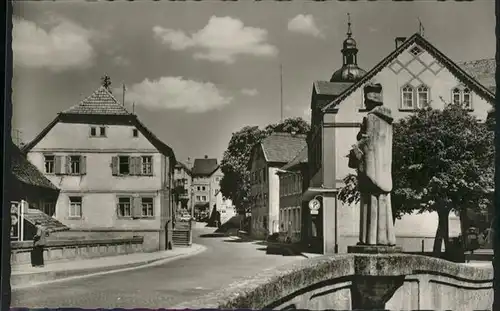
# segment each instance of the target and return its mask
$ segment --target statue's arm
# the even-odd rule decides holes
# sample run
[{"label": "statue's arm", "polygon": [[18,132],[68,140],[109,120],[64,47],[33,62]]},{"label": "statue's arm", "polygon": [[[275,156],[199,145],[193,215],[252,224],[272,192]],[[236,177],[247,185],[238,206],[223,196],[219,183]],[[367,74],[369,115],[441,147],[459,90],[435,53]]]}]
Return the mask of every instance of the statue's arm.
[{"label": "statue's arm", "polygon": [[363,139],[367,137],[366,129],[367,127],[367,119],[368,118],[364,117],[362,122],[360,130],[357,135],[357,139],[358,141]]}]

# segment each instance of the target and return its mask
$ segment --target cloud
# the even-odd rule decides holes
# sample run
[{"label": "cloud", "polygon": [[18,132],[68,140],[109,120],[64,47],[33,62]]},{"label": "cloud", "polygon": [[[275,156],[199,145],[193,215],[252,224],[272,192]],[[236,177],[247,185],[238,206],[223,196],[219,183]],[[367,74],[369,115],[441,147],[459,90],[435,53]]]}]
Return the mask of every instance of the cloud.
[{"label": "cloud", "polygon": [[70,21],[63,19],[59,19],[57,23],[47,31],[41,28],[31,21],[15,18],[13,22],[13,39],[12,44],[14,65],[31,68],[46,68],[55,72],[59,72],[71,69],[82,69],[87,68],[92,65],[94,57],[94,50],[90,42],[93,33],[90,31]]},{"label": "cloud", "polygon": [[132,85],[127,92],[127,101],[135,102],[137,104],[153,110],[169,109],[178,110],[183,110],[189,113],[201,113],[221,108],[231,103],[233,98],[224,95],[213,83],[205,82],[199,82],[192,80],[188,80],[181,77],[162,77],[157,80],[152,80],[147,79],[137,84]]},{"label": "cloud", "polygon": [[131,64],[130,60],[122,56],[118,55],[117,55],[113,57],[113,63],[116,65],[121,67],[128,66]]},{"label": "cloud", "polygon": [[256,89],[246,89],[246,88],[241,90],[241,93],[248,96],[255,96],[259,94],[258,90]]},{"label": "cloud", "polygon": [[288,25],[288,30],[294,32],[302,34],[309,35],[316,37],[324,38],[324,35],[318,27],[312,15],[306,15],[300,14],[289,20]]},{"label": "cloud", "polygon": [[205,27],[191,34],[186,34],[184,31],[165,28],[158,26],[153,27],[154,36],[161,42],[169,46],[172,50],[179,51],[186,50],[190,48],[197,50],[193,55],[195,59],[203,59],[215,62],[220,62],[231,64],[235,62],[237,56],[244,55],[249,55],[263,57],[269,57],[277,55],[278,51],[276,47],[267,42],[268,31],[264,29],[245,26],[241,20],[230,17],[220,17],[212,16]]}]

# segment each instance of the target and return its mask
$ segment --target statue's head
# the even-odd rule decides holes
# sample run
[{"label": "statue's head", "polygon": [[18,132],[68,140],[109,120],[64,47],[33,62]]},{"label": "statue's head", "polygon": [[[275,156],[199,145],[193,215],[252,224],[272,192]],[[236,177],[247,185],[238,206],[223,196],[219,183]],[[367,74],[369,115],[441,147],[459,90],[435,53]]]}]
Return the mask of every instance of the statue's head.
[{"label": "statue's head", "polygon": [[367,84],[364,88],[364,95],[365,107],[369,110],[370,110],[378,106],[382,106],[383,105],[382,94],[382,85],[379,83],[369,83],[371,84]]}]

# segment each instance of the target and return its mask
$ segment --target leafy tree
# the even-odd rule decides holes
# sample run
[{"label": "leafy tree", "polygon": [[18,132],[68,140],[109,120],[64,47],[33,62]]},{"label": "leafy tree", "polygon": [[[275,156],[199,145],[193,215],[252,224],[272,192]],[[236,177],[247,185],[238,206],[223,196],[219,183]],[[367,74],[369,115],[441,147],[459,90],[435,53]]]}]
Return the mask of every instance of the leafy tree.
[{"label": "leafy tree", "polygon": [[[433,251],[438,253],[443,239],[447,248],[449,247],[449,215],[452,211],[463,217],[469,208],[477,211],[487,209],[493,197],[487,192],[494,187],[494,157],[493,132],[488,129],[487,124],[480,122],[459,104],[447,104],[444,110],[439,110],[428,108],[420,110],[394,124],[393,145],[393,185],[392,200],[395,219],[414,211],[421,213],[426,211],[437,212],[439,220]],[[346,186],[341,190],[340,199],[349,204],[359,201],[355,177],[351,175],[346,177]]]},{"label": "leafy tree", "polygon": [[248,163],[250,159],[252,148],[273,132],[284,132],[302,134],[306,134],[310,128],[308,123],[301,118],[289,118],[280,123],[268,125],[263,130],[256,126],[247,126],[232,135],[227,149],[224,154],[221,164],[221,169],[224,175],[220,183],[221,191],[224,196],[232,200],[235,205],[240,208],[244,208],[247,213],[251,202],[249,201],[250,187],[250,173],[248,170]]}]

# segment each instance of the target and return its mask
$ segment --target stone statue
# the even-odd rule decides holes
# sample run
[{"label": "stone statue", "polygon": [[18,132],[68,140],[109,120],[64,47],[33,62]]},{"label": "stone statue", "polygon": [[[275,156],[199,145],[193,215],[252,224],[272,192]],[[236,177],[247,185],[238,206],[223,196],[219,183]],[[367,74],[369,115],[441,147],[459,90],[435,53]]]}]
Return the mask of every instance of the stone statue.
[{"label": "stone statue", "polygon": [[391,205],[392,177],[391,167],[392,163],[392,137],[393,133],[392,126],[393,120],[390,109],[383,106],[381,93],[383,87],[379,84],[368,84],[364,89],[365,106],[368,112],[362,123],[360,131],[357,136],[358,143],[354,145],[349,155],[349,167],[357,169],[358,179],[358,188],[360,192],[360,222],[359,245],[395,246],[395,237]]}]

